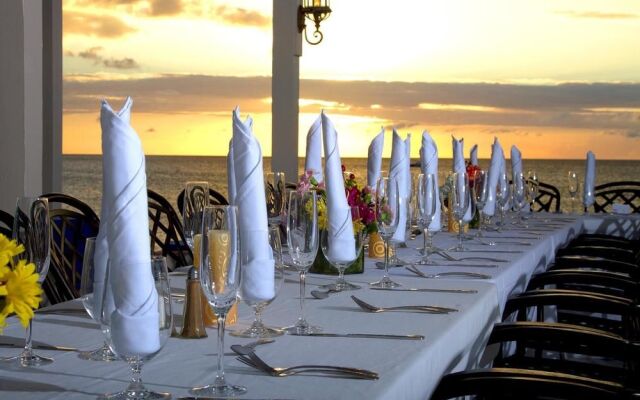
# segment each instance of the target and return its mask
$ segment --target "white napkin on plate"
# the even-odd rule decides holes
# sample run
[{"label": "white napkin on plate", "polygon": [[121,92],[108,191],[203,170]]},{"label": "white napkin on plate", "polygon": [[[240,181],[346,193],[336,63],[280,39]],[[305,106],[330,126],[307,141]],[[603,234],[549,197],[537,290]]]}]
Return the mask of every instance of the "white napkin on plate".
[{"label": "white napkin on plate", "polygon": [[426,129],[422,134],[422,143],[420,151],[421,165],[421,172],[424,174],[433,174],[435,179],[436,193],[436,211],[428,230],[435,232],[441,230],[441,211],[438,181],[438,152],[436,143],[435,143]]},{"label": "white napkin on plate", "polygon": [[241,121],[239,108],[235,107],[232,117],[233,123],[232,151],[236,190],[234,205],[238,207],[238,227],[241,246],[242,272],[241,295],[244,300],[250,303],[254,302],[269,301],[275,296],[274,287],[274,272],[275,264],[268,236],[268,224],[264,186],[263,169],[263,161],[261,147],[252,131],[252,120],[249,116],[245,122]]},{"label": "white napkin on plate", "polygon": [[495,138],[492,147],[492,152],[489,170],[488,179],[489,191],[484,208],[484,214],[491,216],[495,215],[496,199],[496,189],[498,184],[504,157],[502,148],[497,138]]},{"label": "white napkin on plate", "polygon": [[478,154],[478,145],[476,144],[474,144],[470,151],[470,163],[473,165],[479,165],[478,157],[477,152]]},{"label": "white napkin on plate", "polygon": [[319,116],[310,127],[307,136],[306,150],[305,167],[305,172],[311,170],[315,179],[319,183],[323,181],[322,164],[322,144],[321,117]]},{"label": "white napkin on plate", "polygon": [[585,177],[583,188],[584,190],[583,196],[585,208],[591,206],[594,202],[594,192],[596,172],[595,169],[595,162],[596,162],[594,153],[588,150],[586,158]]},{"label": "white napkin on plate", "polygon": [[384,128],[381,128],[381,130],[374,138],[371,142],[368,149],[367,174],[367,183],[369,187],[374,188],[376,187],[377,181],[380,178],[382,161],[382,157],[384,142]]},{"label": "white napkin on plate", "polygon": [[145,158],[139,137],[130,125],[129,117],[132,100],[127,98],[122,110],[117,113],[103,99],[100,118],[102,131],[103,165],[103,179],[104,185],[103,202],[106,206],[107,219],[101,221],[101,226],[106,227],[109,257],[109,280],[115,306],[115,310],[111,314],[111,339],[118,353],[128,355],[144,355],[153,353],[161,347],[158,329],[159,317],[157,293],[150,266],[150,246],[145,165]]},{"label": "white napkin on plate", "polygon": [[[465,159],[463,154],[464,139],[457,140],[456,138],[452,136],[453,156],[453,172],[459,173],[462,172],[466,172]],[[467,210],[463,219],[466,222],[471,221],[472,217],[471,212],[472,209],[471,198]]]},{"label": "white napkin on plate", "polygon": [[321,114],[324,141],[325,163],[325,182],[327,202],[328,230],[330,246],[330,252],[327,258],[333,261],[352,261],[356,259],[354,233],[350,207],[345,194],[344,180],[342,170],[342,165],[338,146],[337,133],[333,124],[323,110]]},{"label": "white napkin on plate", "polygon": [[406,232],[407,210],[406,203],[408,195],[407,186],[407,171],[409,164],[407,160],[406,145],[394,128],[393,132],[392,151],[389,172],[389,177],[398,182],[399,192],[401,200],[399,216],[398,226],[392,238],[393,241],[401,243],[405,241]]}]

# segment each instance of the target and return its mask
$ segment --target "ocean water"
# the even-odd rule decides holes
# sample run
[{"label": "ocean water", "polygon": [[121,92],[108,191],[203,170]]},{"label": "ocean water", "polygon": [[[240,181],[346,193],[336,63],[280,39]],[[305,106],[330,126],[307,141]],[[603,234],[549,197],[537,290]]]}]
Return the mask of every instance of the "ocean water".
[{"label": "ocean water", "polygon": [[[179,192],[183,189],[185,182],[193,180],[207,180],[213,188],[227,197],[226,157],[155,156],[147,156],[146,160],[147,186],[167,198],[177,210],[176,201]],[[64,155],[63,160],[63,192],[84,201],[99,213],[102,188],[102,168],[100,156],[90,156]],[[582,180],[584,176],[585,160],[524,160],[523,162],[523,171],[535,170],[540,181],[556,186],[561,191],[562,201],[561,208],[566,211],[570,207],[567,186],[567,174],[570,169],[576,171]],[[598,160],[596,164],[596,184],[626,180],[637,181],[640,170],[640,161]],[[353,172],[360,184],[366,183],[366,158],[346,158],[342,160],[347,170]],[[441,183],[452,166],[452,159],[440,159],[439,164],[439,179]],[[265,158],[263,164],[265,171],[271,171],[271,158]],[[480,160],[480,168],[487,170],[490,160]],[[304,159],[299,158],[299,171],[304,169]],[[389,160],[385,158],[382,169],[388,170]],[[419,174],[419,168],[413,167],[411,173]],[[287,177],[287,181],[297,181],[291,177]],[[415,158],[412,162],[419,162]]]}]

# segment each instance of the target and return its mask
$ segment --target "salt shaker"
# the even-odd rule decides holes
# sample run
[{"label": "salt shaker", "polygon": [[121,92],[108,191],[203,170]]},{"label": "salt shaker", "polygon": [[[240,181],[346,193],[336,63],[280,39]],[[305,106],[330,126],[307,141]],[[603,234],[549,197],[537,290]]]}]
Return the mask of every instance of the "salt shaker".
[{"label": "salt shaker", "polygon": [[183,316],[183,326],[180,336],[183,338],[203,338],[207,336],[203,318],[201,295],[201,289],[199,279],[199,272],[194,266],[189,270],[187,279],[184,309]]}]

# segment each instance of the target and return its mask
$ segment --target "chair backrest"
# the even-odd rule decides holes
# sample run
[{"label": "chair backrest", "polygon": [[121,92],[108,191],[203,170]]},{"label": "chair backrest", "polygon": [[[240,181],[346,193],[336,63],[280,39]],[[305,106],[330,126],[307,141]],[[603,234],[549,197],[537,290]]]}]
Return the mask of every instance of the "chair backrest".
[{"label": "chair backrest", "polygon": [[96,214],[87,204],[76,198],[59,193],[42,194],[49,200],[49,212],[51,224],[51,264],[43,288],[50,303],[54,304],[74,299],[79,297],[80,284],[81,280],[85,242],[87,238],[97,236],[100,222]]},{"label": "chair backrest", "polygon": [[611,212],[612,210],[613,204],[620,203],[628,205],[631,207],[633,213],[640,213],[640,182],[634,181],[616,181],[595,186],[594,191],[594,198],[593,211],[597,213],[600,212]]},{"label": "chair backrest", "polygon": [[148,189],[148,204],[149,228],[151,243],[151,254],[156,253],[156,248],[159,248],[162,255],[171,259],[169,265],[175,267],[192,265],[193,256],[191,251],[186,242],[184,235],[181,221],[174,209],[166,199],[156,192]]},{"label": "chair backrest", "polygon": [[0,209],[0,232],[8,238],[10,239],[12,238],[13,224],[14,220],[13,215]]},{"label": "chair backrest", "polygon": [[560,191],[554,186],[543,182],[539,182],[539,189],[538,194],[534,202],[533,211],[560,212],[561,198]]},{"label": "chair backrest", "polygon": [[630,299],[636,301],[640,295],[640,284],[629,277],[621,274],[603,271],[576,269],[563,269],[558,270],[549,270],[532,276],[527,286],[527,290],[532,290],[549,288],[578,290],[590,292],[606,294]]},{"label": "chair backrest", "polygon": [[[220,193],[209,187],[209,205],[229,205],[228,200]],[[177,198],[177,206],[181,214],[183,210],[184,204],[185,188],[179,194]]]}]

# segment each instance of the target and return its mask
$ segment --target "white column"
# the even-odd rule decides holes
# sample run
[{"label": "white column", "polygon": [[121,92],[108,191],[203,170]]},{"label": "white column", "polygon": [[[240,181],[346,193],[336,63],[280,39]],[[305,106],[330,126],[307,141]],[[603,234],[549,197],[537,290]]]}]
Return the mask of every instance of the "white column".
[{"label": "white column", "polygon": [[297,182],[299,173],[298,168],[298,139],[299,57],[301,53],[301,37],[297,27],[297,11],[300,0],[273,0],[273,39],[272,62],[272,171],[285,171],[287,182]]}]

